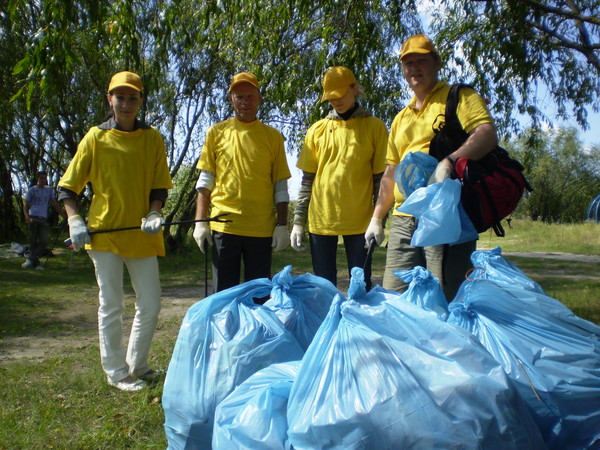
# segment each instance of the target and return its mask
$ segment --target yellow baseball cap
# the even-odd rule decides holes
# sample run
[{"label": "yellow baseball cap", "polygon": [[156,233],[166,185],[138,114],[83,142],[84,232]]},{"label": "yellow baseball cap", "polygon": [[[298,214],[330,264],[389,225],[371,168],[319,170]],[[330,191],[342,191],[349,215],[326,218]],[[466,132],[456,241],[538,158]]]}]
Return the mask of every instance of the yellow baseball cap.
[{"label": "yellow baseball cap", "polygon": [[235,75],[232,79],[228,92],[231,92],[234,87],[242,83],[248,83],[260,90],[258,81],[257,77],[250,73],[246,72],[242,72]]},{"label": "yellow baseball cap", "polygon": [[356,82],[355,76],[351,70],[342,66],[332,66],[325,74],[322,81],[323,90],[323,94],[321,98],[321,102],[329,100],[343,97],[347,92],[351,85],[355,84]]},{"label": "yellow baseball cap", "polygon": [[119,87],[129,87],[141,92],[143,91],[143,86],[140,76],[132,72],[125,71],[117,73],[113,76],[109,84],[108,93],[115,89]]},{"label": "yellow baseball cap", "polygon": [[407,39],[402,46],[400,59],[402,60],[407,54],[415,53],[424,54],[433,52],[437,54],[438,53],[434,45],[430,39],[426,35],[422,34],[417,34]]}]

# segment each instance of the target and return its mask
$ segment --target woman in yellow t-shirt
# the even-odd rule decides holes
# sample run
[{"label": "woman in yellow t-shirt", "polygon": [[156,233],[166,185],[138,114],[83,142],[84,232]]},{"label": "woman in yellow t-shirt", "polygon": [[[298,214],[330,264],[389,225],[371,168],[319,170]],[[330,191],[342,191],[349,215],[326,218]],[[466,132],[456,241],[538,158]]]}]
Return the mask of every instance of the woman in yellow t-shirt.
[{"label": "woman in yellow t-shirt", "polygon": [[374,198],[378,192],[380,179],[385,169],[385,158],[388,134],[385,124],[379,119],[374,117],[356,102],[360,88],[352,71],[345,67],[336,66],[329,69],[324,76],[322,101],[329,101],[333,109],[328,115],[311,126],[306,135],[297,165],[303,172],[303,176],[290,239],[293,249],[301,250],[304,227],[308,221],[309,240],[314,273],[337,284],[336,258],[338,237],[342,235],[349,270],[353,267],[364,267],[367,291],[371,286],[371,258],[366,249],[364,235],[373,212]]},{"label": "woman in yellow t-shirt", "polygon": [[[158,319],[161,292],[157,256],[164,256],[161,211],[172,183],[167,163],[164,143],[158,131],[137,120],[136,116],[144,98],[142,81],[136,73],[121,72],[112,76],[107,96],[111,109],[108,119],[100,125],[91,128],[79,144],[77,152],[59,183],[59,199],[63,202],[68,218],[71,240],[75,250],[85,248],[94,264],[99,290],[99,329],[101,362],[110,384],[123,391],[137,391],[146,386],[146,382],[156,380],[160,372],[151,369],[148,363],[149,350]],[[122,315],[124,310],[123,265],[127,267],[136,296],[136,313],[133,322],[127,350],[123,343]],[[78,214],[77,197],[87,183],[91,184],[93,192],[87,225]],[[102,230],[135,226],[141,223],[140,229],[89,235],[89,230]]]}]

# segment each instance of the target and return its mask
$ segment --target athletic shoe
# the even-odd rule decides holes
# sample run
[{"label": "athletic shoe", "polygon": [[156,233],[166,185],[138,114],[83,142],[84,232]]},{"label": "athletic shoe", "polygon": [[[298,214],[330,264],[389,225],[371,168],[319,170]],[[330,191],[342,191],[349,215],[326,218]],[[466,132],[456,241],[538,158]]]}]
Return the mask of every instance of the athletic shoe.
[{"label": "athletic shoe", "polygon": [[20,266],[24,269],[32,268],[34,267],[34,263],[30,260],[29,259],[27,260]]},{"label": "athletic shoe", "polygon": [[121,381],[117,382],[113,382],[109,381],[110,385],[122,391],[131,392],[135,392],[139,391],[148,386],[146,382],[140,379],[133,381],[129,382]]},{"label": "athletic shoe", "polygon": [[45,268],[40,264],[36,266],[35,269],[36,270],[41,271],[45,270]]}]

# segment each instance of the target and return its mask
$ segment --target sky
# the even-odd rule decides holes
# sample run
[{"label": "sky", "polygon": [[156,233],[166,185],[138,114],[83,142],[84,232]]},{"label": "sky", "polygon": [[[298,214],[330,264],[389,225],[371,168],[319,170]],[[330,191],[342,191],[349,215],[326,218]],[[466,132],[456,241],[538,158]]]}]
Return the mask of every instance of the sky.
[{"label": "sky", "polygon": [[589,128],[585,131],[574,119],[571,121],[555,121],[554,126],[559,128],[574,127],[578,132],[578,136],[585,146],[591,146],[593,145],[600,146],[600,112],[592,112],[591,108],[588,108],[588,118]]}]

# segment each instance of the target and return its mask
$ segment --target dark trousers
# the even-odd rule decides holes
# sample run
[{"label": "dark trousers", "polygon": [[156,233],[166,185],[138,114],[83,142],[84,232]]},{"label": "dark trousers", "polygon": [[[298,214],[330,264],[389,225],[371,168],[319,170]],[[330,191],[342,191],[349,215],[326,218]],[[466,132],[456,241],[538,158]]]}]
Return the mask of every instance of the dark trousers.
[{"label": "dark trousers", "polygon": [[240,284],[242,260],[244,267],[244,282],[259,278],[270,278],[271,274],[272,250],[272,237],[251,237],[235,235],[218,232],[213,232],[212,260],[213,280],[213,292],[218,292]]},{"label": "dark trousers", "polygon": [[[337,286],[337,265],[336,261],[337,251],[338,236],[332,236],[320,235],[309,233],[309,237],[314,274],[327,279]],[[371,254],[367,259],[368,251],[365,247],[364,233],[355,235],[346,235],[342,236],[344,244],[349,275],[352,268],[357,267],[364,268],[364,273],[367,292],[371,289],[372,284],[371,279]]]},{"label": "dark trousers", "polygon": [[32,222],[28,224],[29,236],[29,255],[28,259],[35,265],[39,264],[39,259],[48,244],[48,239],[49,225],[47,219],[42,217],[31,216]]}]

